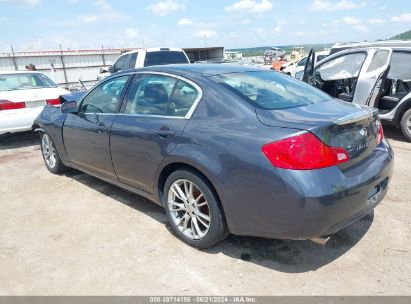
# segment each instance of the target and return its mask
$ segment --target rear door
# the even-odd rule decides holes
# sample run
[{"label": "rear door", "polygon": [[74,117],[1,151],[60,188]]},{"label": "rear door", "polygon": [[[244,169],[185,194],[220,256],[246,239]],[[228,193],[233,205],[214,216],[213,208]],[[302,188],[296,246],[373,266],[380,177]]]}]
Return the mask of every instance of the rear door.
[{"label": "rear door", "polygon": [[115,172],[120,182],[153,194],[155,175],[160,164],[167,155],[175,148],[190,117],[191,110],[201,97],[201,91],[199,87],[189,81],[167,75],[145,73],[136,75],[129,86],[121,112],[115,120],[111,129],[110,143],[111,149],[111,155]]},{"label": "rear door", "polygon": [[392,49],[386,48],[381,48],[377,49],[372,49],[368,51],[368,54],[360,73],[358,79],[354,94],[353,103],[364,104],[374,107],[381,96],[383,92],[384,83],[388,73],[392,54]]}]

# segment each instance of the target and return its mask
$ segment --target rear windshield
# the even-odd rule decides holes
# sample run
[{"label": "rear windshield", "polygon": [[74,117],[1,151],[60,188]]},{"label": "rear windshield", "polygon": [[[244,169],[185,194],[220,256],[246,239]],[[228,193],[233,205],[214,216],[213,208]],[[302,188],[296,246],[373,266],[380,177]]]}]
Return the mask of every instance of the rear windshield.
[{"label": "rear windshield", "polygon": [[48,78],[44,75],[39,73],[23,73],[19,74],[0,74],[0,91],[8,91],[29,89],[52,88],[56,87],[56,84],[54,83]]},{"label": "rear windshield", "polygon": [[154,52],[147,52],[144,65],[145,66],[161,65],[172,64],[189,63],[188,59],[187,58],[183,52],[177,51],[156,51]]},{"label": "rear windshield", "polygon": [[210,77],[225,86],[257,107],[270,110],[284,109],[289,108],[299,107],[311,104],[316,104],[330,100],[329,96],[321,91],[294,78],[271,71],[249,72],[224,74]]}]

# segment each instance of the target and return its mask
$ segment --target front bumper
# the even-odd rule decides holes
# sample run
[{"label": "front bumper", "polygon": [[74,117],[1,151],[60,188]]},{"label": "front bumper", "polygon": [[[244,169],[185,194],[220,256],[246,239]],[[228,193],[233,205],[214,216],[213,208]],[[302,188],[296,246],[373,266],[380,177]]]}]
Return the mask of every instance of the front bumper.
[{"label": "front bumper", "polygon": [[[236,204],[241,213],[235,212],[233,218],[231,210],[226,211],[227,222],[231,232],[240,235],[249,235],[273,238],[302,240],[331,234],[353,223],[372,211],[382,200],[387,192],[393,169],[393,151],[385,139],[374,151],[358,164],[344,171],[337,167],[333,167],[316,170],[277,170],[285,185],[286,193],[270,193],[261,189],[253,201],[246,202],[248,197],[246,193],[240,194]],[[379,188],[378,195],[373,196],[375,187]],[[264,185],[256,185],[257,190]],[[245,202],[249,206],[244,206]]]}]

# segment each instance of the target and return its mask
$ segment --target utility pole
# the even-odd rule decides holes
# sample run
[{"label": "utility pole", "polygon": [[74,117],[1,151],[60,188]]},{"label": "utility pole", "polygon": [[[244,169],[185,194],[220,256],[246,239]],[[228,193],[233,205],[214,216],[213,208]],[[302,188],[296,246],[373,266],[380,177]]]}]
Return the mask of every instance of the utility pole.
[{"label": "utility pole", "polygon": [[62,65],[65,81],[67,88],[68,86],[68,81],[66,69],[64,60],[63,55],[62,47],[60,43],[60,49],[61,55],[60,53],[60,58]]},{"label": "utility pole", "polygon": [[101,47],[102,51],[102,55],[101,53],[102,58],[103,66],[106,66],[105,61],[104,50],[104,46],[102,45]]},{"label": "utility pole", "polygon": [[14,52],[13,46],[11,45],[12,56],[12,60],[16,71],[18,70],[18,66],[16,60],[16,58]]}]

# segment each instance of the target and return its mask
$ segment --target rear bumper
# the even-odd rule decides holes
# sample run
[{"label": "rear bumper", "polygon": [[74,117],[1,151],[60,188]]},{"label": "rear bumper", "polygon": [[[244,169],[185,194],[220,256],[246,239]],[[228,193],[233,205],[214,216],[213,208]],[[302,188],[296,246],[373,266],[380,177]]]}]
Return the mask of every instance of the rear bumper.
[{"label": "rear bumper", "polygon": [[[240,206],[237,200],[237,206],[247,215],[235,213],[226,212],[227,221],[232,234],[259,236],[273,238],[302,240],[331,234],[355,222],[373,210],[382,200],[387,192],[393,169],[393,151],[385,139],[367,158],[345,172],[336,167],[332,167],[319,170],[277,170],[283,180],[286,188],[285,193],[270,193],[262,190],[253,202],[248,202],[249,207]],[[378,195],[373,196],[373,200],[368,199],[378,187]],[[247,193],[242,193],[243,197],[247,197]]]},{"label": "rear bumper", "polygon": [[33,122],[43,109],[43,107],[36,107],[34,108],[27,108],[14,110],[2,111],[0,113],[0,134],[20,132],[31,130]]}]

